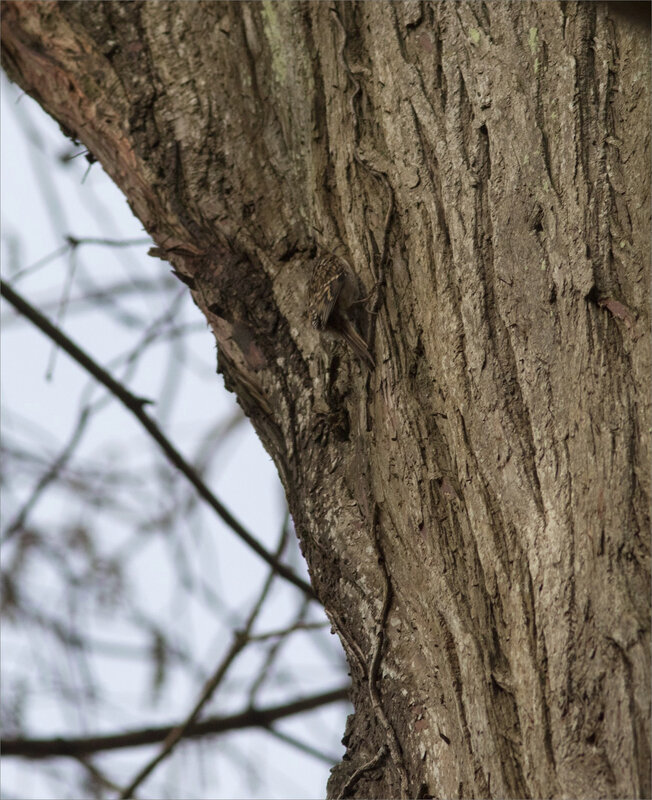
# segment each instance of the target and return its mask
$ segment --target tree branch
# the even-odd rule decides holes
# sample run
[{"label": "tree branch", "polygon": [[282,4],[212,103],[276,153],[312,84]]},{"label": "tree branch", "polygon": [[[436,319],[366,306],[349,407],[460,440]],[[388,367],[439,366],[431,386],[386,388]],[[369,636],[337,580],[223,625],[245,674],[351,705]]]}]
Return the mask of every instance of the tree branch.
[{"label": "tree branch", "polygon": [[36,309],[17,293],[5,282],[0,279],[0,293],[20,313],[28,319],[102,384],[137,418],[163,451],[168,459],[190,482],[202,497],[239,538],[243,541],[282,577],[300,589],[309,597],[315,598],[312,587],[289,568],[282,564],[253,537],[215,496],[202,480],[194,469],[183,457],[163,434],[154,420],[147,415],[142,407],[150,401],[134,395],[116,380]]},{"label": "tree branch", "polygon": [[[34,759],[69,757],[78,758],[99,752],[154,744],[164,741],[177,726],[172,725],[135,730],[117,734],[84,738],[2,739],[2,755]],[[329,704],[348,700],[349,686],[344,686],[337,689],[284,704],[260,709],[252,709],[230,716],[216,716],[191,724],[185,732],[184,739],[196,738],[249,728],[268,728],[275,721],[311,710]]]},{"label": "tree branch", "polygon": [[311,745],[273,727],[268,727],[267,732],[279,740],[304,753],[332,766],[340,760],[340,756],[323,752],[319,750]]},{"label": "tree branch", "polygon": [[[240,653],[248,644],[248,637],[269,593],[276,572],[271,569],[264,583],[258,598],[248,616],[242,629],[234,631],[232,644],[211,677],[206,683],[192,710],[181,724],[175,727],[165,739],[158,753],[146,763],[132,780],[123,790],[120,795],[120,800],[128,800],[134,797],[135,791],[163,760],[167,758],[185,736],[185,732],[194,724],[202,710],[213,695],[226,675],[231,665]],[[277,558],[281,556],[288,538],[287,527],[284,520],[276,553]]]}]

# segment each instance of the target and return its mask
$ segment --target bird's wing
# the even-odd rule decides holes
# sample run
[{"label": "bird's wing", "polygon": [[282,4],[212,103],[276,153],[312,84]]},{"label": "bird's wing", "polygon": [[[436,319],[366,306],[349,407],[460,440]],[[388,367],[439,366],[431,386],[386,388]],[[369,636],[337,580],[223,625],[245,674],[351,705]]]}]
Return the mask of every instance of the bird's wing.
[{"label": "bird's wing", "polygon": [[342,270],[335,274],[321,287],[319,296],[316,299],[315,307],[316,313],[315,321],[315,326],[321,329],[325,328],[336,304],[345,282],[346,276]]}]

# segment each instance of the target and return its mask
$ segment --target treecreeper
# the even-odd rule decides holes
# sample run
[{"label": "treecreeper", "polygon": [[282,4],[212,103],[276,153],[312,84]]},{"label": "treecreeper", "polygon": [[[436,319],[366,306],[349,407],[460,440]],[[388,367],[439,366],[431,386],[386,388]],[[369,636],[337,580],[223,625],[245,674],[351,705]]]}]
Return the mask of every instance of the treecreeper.
[{"label": "treecreeper", "polygon": [[308,286],[309,300],[309,315],[314,328],[327,336],[344,339],[370,370],[375,369],[375,362],[365,341],[356,328],[351,315],[352,306],[361,302],[358,298],[358,288],[354,274],[350,266],[343,258],[330,254],[323,254],[316,258]]}]

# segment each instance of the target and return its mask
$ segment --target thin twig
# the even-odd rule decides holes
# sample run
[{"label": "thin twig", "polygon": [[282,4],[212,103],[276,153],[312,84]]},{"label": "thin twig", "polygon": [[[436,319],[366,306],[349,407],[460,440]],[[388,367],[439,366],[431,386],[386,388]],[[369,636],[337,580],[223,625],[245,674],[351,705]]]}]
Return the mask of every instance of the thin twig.
[{"label": "thin twig", "polygon": [[332,766],[341,759],[337,756],[331,755],[322,752],[309,744],[302,741],[271,726],[266,731],[276,738],[305,753]]},{"label": "thin twig", "polygon": [[[75,273],[77,265],[76,249],[73,247],[70,254],[67,272],[62,293],[58,303],[55,318],[55,326],[60,330],[67,309],[73,285]],[[46,378],[49,382],[52,378],[58,352],[57,344],[53,342],[46,371]]]},{"label": "thin twig", "polygon": [[[273,665],[279,656],[282,648],[287,639],[285,638],[278,638],[267,650],[266,656],[259,670],[259,673],[251,685],[248,693],[249,705],[254,706],[256,697],[260,689],[268,678]],[[293,629],[301,623],[308,609],[309,603],[306,597],[302,603],[294,624],[290,629]],[[261,641],[258,637],[251,637],[251,640]]]},{"label": "thin twig", "polygon": [[[160,280],[147,280],[135,279],[131,281],[118,281],[105,287],[97,287],[90,285],[88,279],[80,276],[78,283],[84,283],[85,291],[70,298],[68,309],[68,317],[72,313],[78,313],[86,311],[88,306],[92,308],[108,304],[116,298],[137,294],[141,296],[153,294],[162,294],[165,289]],[[42,313],[46,314],[57,308],[58,300],[48,300],[38,305]],[[19,314],[5,314],[2,321],[3,327],[15,324],[20,318]],[[195,322],[176,327],[178,328],[205,329],[205,323]],[[131,318],[127,318],[126,324],[131,324]],[[13,278],[12,285],[16,286]],[[136,318],[139,323],[141,318]]]},{"label": "thin twig", "polygon": [[89,419],[90,407],[86,406],[81,413],[69,442],[39,480],[36,486],[14,519],[8,526],[3,535],[2,543],[7,542],[13,535],[24,527],[27,517],[48,485],[58,478],[61,471],[65,466],[74,452],[80,440]]},{"label": "thin twig", "polygon": [[69,251],[71,246],[68,242],[65,244],[39,259],[33,264],[15,272],[12,276],[12,280],[15,282],[21,279],[27,275],[45,266],[52,261]]},{"label": "thin twig", "polygon": [[[234,632],[231,646],[212,676],[206,683],[193,708],[183,723],[172,730],[164,741],[158,754],[143,767],[120,795],[120,800],[128,800],[132,797],[135,790],[172,751],[183,737],[188,729],[197,719],[201,711],[212,696],[222,681],[231,665],[242,650],[248,645],[250,632],[261,609],[268,595],[275,573],[272,569],[266,579],[258,598],[248,616],[243,628]],[[286,526],[284,524],[277,550],[277,557],[281,555],[288,538]]]},{"label": "thin twig", "polygon": [[106,776],[88,757],[81,756],[76,759],[87,771],[92,778],[106,788],[116,792],[120,791],[120,787]]},{"label": "thin twig", "polygon": [[202,497],[231,529],[242,540],[282,577],[300,589],[308,596],[315,597],[312,587],[267,551],[238,521],[214,495],[191,466],[164,435],[154,420],[147,415],[142,407],[150,401],[136,396],[119,383],[39,312],[2,280],[0,280],[0,294],[37,327],[57,344],[112,393],[128,410],[132,412],[164,452],[168,459],[190,482]]},{"label": "thin twig", "polygon": [[274,638],[284,637],[292,633],[300,631],[308,631],[322,629],[326,629],[330,626],[328,622],[297,622],[285,628],[254,635],[250,637],[250,642],[262,642]]}]

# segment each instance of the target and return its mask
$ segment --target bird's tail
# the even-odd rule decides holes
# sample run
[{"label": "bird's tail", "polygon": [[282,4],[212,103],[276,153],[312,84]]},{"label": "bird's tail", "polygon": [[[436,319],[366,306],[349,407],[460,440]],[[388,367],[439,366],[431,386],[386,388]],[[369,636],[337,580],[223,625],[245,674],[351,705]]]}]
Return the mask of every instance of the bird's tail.
[{"label": "bird's tail", "polygon": [[343,318],[342,334],[355,353],[367,366],[371,370],[375,370],[375,362],[370,352],[366,343],[354,326],[348,319]]}]

